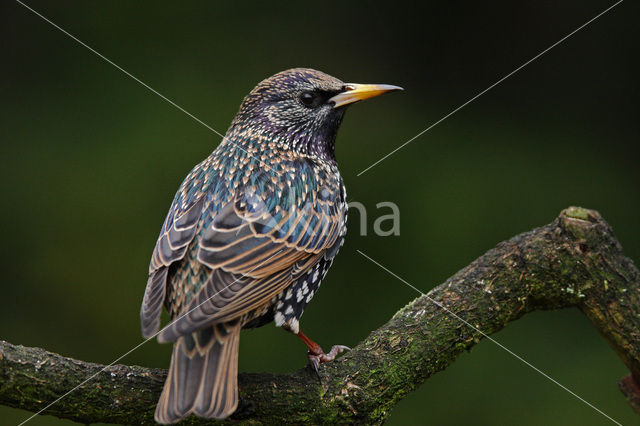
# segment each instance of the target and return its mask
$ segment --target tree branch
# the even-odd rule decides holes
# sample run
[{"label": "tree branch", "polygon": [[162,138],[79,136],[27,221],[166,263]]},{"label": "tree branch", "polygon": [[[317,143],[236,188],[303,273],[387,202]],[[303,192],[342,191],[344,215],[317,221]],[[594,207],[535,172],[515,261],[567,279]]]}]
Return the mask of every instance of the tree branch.
[{"label": "tree branch", "polygon": [[[419,297],[396,313],[386,324],[374,331],[351,352],[322,367],[320,380],[307,368],[288,375],[262,374],[240,374],[239,379],[241,404],[232,419],[266,423],[341,422],[381,423],[396,402],[424,382],[427,378],[451,364],[461,352],[479,343],[483,335],[436,305],[434,300],[487,335],[500,330],[511,322],[534,310],[578,307],[592,322],[619,355],[632,373],[619,383],[633,408],[640,413],[640,274],[624,254],[611,229],[597,212],[573,207],[563,211],[554,222],[501,243],[426,295]],[[68,358],[36,348],[27,348],[0,341],[0,403],[35,412],[95,373],[95,378],[48,409],[45,413],[85,423],[98,422],[129,424],[152,424],[154,408],[166,374],[164,370],[118,365],[103,370],[104,366]],[[203,420],[191,417],[183,424],[203,424]]]}]

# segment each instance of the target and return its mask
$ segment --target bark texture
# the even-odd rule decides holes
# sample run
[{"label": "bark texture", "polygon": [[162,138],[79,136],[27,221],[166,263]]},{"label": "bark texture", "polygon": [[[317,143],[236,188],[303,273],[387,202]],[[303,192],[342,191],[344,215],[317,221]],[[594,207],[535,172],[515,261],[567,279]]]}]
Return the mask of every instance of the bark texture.
[{"label": "bark texture", "polygon": [[[339,422],[382,423],[397,401],[416,388],[432,375],[450,365],[461,352],[531,311],[575,307],[585,314],[618,354],[631,373],[618,384],[634,410],[640,411],[640,274],[630,259],[626,258],[610,227],[596,211],[572,207],[565,210],[550,224],[519,235],[499,244],[429,293],[413,300],[350,352],[331,363],[322,366],[319,379],[308,367],[290,375],[260,374],[240,374],[239,381],[241,405],[229,421],[250,423],[324,423]],[[94,374],[94,378],[42,413],[86,423],[152,424],[154,409],[166,374],[165,370],[119,365],[109,367],[68,358],[37,348],[28,348],[0,341],[0,403],[36,412]],[[191,417],[181,424],[202,424],[206,421]]]}]

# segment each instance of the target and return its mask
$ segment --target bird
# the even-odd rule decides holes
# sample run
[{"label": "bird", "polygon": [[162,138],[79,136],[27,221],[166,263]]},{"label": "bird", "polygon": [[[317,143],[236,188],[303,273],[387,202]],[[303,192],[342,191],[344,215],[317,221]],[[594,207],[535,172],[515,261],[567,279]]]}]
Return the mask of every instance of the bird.
[{"label": "bird", "polygon": [[[192,414],[205,418],[223,419],[234,413],[239,403],[237,379],[240,330],[259,327],[272,322],[299,337],[307,345],[309,362],[318,371],[319,364],[331,361],[348,347],[336,344],[327,353],[300,330],[300,317],[317,290],[345,239],[348,207],[345,188],[335,155],[335,139],[347,107],[354,103],[403,88],[394,85],[346,83],[325,73],[307,68],[293,68],[276,74],[260,82],[244,99],[221,142],[210,155],[190,171],[176,193],[153,251],[140,313],[142,334],[147,340],[155,336],[160,343],[173,342],[173,350],[167,377],[155,413],[155,421],[168,425]],[[162,306],[168,311],[171,321],[160,330]]]}]

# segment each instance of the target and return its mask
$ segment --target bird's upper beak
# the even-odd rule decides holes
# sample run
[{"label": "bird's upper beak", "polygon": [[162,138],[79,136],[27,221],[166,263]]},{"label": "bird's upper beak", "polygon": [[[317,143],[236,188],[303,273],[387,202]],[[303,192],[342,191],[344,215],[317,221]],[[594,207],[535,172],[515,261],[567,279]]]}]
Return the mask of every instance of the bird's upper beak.
[{"label": "bird's upper beak", "polygon": [[392,91],[403,90],[403,88],[396,86],[384,84],[363,84],[347,83],[343,92],[336,95],[329,99],[329,102],[333,102],[335,108],[359,101],[364,100]]}]

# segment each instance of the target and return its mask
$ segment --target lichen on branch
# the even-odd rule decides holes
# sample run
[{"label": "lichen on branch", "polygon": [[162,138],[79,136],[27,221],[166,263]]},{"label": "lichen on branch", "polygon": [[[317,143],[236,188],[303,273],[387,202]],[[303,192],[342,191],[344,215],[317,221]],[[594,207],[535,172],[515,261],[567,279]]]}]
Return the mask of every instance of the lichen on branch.
[{"label": "lichen on branch", "polygon": [[[432,375],[450,365],[461,352],[531,311],[575,307],[585,314],[618,354],[631,373],[619,383],[632,408],[640,412],[640,272],[624,254],[610,227],[596,211],[572,207],[565,210],[550,224],[519,235],[499,244],[430,292],[412,301],[350,352],[320,370],[320,379],[308,368],[289,374],[239,374],[241,404],[229,421],[253,423],[324,423],[335,422],[382,423],[399,399],[415,389]],[[28,348],[0,341],[0,404],[36,412],[91,376],[96,376],[42,413],[86,423],[152,424],[154,409],[166,374],[165,370],[119,365],[109,367],[64,357],[38,348]],[[189,417],[183,424],[204,424],[205,420]]]}]

